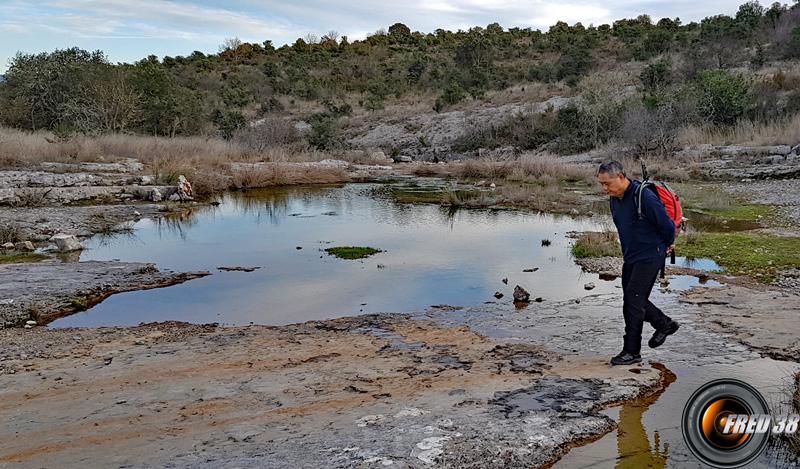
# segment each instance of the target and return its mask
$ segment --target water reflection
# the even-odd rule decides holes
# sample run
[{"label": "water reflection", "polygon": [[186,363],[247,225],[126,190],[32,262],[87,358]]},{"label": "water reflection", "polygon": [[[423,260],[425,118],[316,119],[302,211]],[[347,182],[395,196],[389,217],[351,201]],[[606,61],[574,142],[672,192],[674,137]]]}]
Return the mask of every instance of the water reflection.
[{"label": "water reflection", "polygon": [[[199,322],[282,324],[364,313],[420,310],[433,304],[472,305],[495,300],[494,293],[499,290],[510,303],[515,285],[519,284],[531,293],[532,298],[543,297],[545,301],[561,301],[586,295],[583,285],[598,278],[584,272],[570,259],[568,231],[600,230],[601,224],[594,220],[507,210],[474,210],[396,202],[384,184],[351,184],[335,186],[291,187],[223,194],[219,206],[199,206],[186,213],[173,214],[157,220],[142,219],[135,224],[134,238],[91,238],[80,260],[112,260],[155,262],[159,268],[177,271],[211,270],[214,275],[168,288],[115,295],[89,311],[58,320],[53,326],[130,325],[145,321],[179,320]],[[372,246],[384,251],[360,262],[330,258],[322,249],[338,245]],[[217,266],[262,266],[255,272],[215,272]],[[616,282],[602,282],[592,293],[615,292]],[[540,243],[545,237],[553,241],[549,247]],[[522,271],[538,266],[536,273]]]},{"label": "water reflection", "polygon": [[654,431],[652,444],[642,420],[643,415],[659,398],[676,379],[676,375],[659,363],[653,363],[652,367],[660,371],[663,386],[658,392],[643,398],[627,402],[620,409],[617,434],[617,444],[618,458],[615,465],[615,469],[665,468],[669,455],[669,443],[662,444],[658,429]]}]

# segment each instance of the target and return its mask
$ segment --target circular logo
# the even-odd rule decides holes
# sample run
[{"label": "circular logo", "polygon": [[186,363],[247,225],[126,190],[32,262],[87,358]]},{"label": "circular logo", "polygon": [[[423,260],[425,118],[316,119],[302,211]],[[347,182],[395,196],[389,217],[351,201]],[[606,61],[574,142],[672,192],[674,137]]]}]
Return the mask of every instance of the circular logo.
[{"label": "circular logo", "polygon": [[684,408],[681,424],[684,439],[691,452],[704,463],[717,468],[736,468],[747,464],[755,459],[762,453],[768,442],[771,429],[768,407],[763,397],[755,388],[744,382],[733,379],[720,379],[707,383],[694,392]]}]

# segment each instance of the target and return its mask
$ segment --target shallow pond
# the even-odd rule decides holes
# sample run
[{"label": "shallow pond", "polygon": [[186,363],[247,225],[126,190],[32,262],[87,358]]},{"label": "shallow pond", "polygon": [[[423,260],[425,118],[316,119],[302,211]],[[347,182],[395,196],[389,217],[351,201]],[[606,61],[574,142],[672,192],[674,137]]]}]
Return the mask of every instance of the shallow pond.
[{"label": "shallow pond", "polygon": [[[617,282],[600,281],[596,275],[583,273],[570,257],[568,231],[604,229],[600,221],[509,210],[451,210],[442,206],[397,203],[391,196],[393,185],[349,184],[340,186],[282,188],[225,194],[217,207],[199,207],[188,215],[157,220],[144,219],[135,224],[133,235],[89,239],[80,260],[112,260],[155,262],[158,268],[179,271],[209,270],[210,276],[168,288],[116,294],[90,310],[54,321],[53,327],[129,325],[152,321],[175,320],[239,325],[253,323],[276,325],[365,313],[409,311],[437,305],[474,305],[487,301],[510,301],[517,283],[545,302],[585,296],[584,283],[594,282],[597,287],[590,293],[612,292]],[[384,251],[363,260],[344,260],[327,255],[325,247],[348,246],[371,246]],[[218,266],[261,267],[253,272],[219,271]],[[495,293],[500,291],[505,297],[495,300]]]}]

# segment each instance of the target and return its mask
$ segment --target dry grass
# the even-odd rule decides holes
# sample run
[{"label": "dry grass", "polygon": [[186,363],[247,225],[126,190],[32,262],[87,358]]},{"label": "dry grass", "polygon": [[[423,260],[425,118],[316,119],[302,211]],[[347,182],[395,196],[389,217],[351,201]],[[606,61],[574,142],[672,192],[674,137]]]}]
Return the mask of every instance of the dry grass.
[{"label": "dry grass", "polygon": [[24,236],[22,228],[18,224],[11,222],[7,222],[9,223],[0,224],[0,244],[11,243],[22,241]]},{"label": "dry grass", "polygon": [[[33,133],[0,128],[0,167],[26,167],[49,161],[66,162],[113,161],[131,157],[144,164],[147,172],[153,175],[160,184],[175,184],[180,175],[185,175],[192,183],[196,196],[206,197],[223,190],[281,185],[344,182],[350,179],[345,169],[291,164],[299,162],[308,163],[334,158],[358,164],[387,164],[386,160],[376,158],[373,151],[341,151],[333,153],[319,151],[301,143],[273,146],[257,152],[246,146],[217,138],[197,137],[185,137],[167,138],[116,134],[92,137],[78,136],[66,141],[60,141],[45,131]],[[22,205],[38,206],[39,192],[32,192]],[[266,163],[262,165],[253,165],[251,169],[232,169],[231,163]]]},{"label": "dry grass", "polygon": [[489,182],[509,181],[545,185],[551,185],[563,181],[572,182],[583,181],[590,184],[594,184],[594,174],[591,166],[560,162],[557,156],[545,153],[521,155],[518,159],[506,160],[475,159],[441,165],[420,165],[413,170],[414,174],[420,176],[452,177],[471,180],[485,180]]},{"label": "dry grass", "polygon": [[603,232],[590,232],[582,233],[576,240],[571,249],[572,255],[576,258],[603,257],[610,256],[615,257],[620,256],[621,253],[617,234],[612,231],[607,231]]},{"label": "dry grass", "polygon": [[768,122],[754,122],[747,120],[743,120],[731,127],[697,126],[689,126],[682,129],[678,135],[678,143],[685,145],[716,144],[721,145],[741,144],[748,145],[772,145],[781,144],[794,145],[800,142],[800,113],[796,115]]}]

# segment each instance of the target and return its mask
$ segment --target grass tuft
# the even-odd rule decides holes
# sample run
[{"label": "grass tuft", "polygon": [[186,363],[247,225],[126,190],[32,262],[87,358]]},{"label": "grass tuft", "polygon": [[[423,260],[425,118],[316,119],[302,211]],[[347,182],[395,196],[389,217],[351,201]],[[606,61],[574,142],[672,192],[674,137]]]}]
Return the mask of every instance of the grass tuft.
[{"label": "grass tuft", "polygon": [[366,258],[382,251],[371,247],[347,246],[340,247],[333,247],[325,249],[328,254],[338,258],[352,260]]}]

